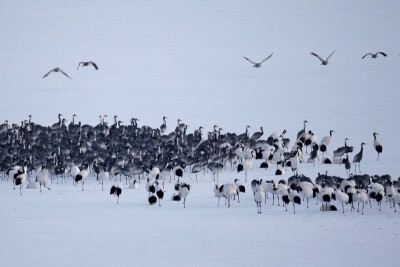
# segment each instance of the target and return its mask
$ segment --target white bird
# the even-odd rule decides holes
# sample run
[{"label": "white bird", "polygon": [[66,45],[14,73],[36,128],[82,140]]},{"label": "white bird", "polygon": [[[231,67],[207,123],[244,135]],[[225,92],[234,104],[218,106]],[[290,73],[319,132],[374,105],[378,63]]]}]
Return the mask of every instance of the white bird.
[{"label": "white bird", "polygon": [[77,182],[82,181],[82,191],[84,191],[84,184],[87,177],[89,173],[87,169],[84,169],[82,170],[76,175],[74,181],[75,179],[75,187],[77,184]]},{"label": "white bird", "polygon": [[101,181],[102,187],[102,191],[104,191],[104,189],[103,184],[105,180],[109,179],[109,172],[107,170],[103,169],[102,169],[97,176],[97,179],[100,183]]},{"label": "white bird", "polygon": [[323,137],[320,143],[319,148],[320,150],[323,154],[327,152],[327,147],[330,143],[332,139],[332,137],[334,130],[330,130],[330,132],[329,136],[327,136]]},{"label": "white bird", "polygon": [[218,183],[217,182],[214,186],[213,190],[215,198],[216,197],[218,197],[218,207],[220,203],[220,198],[223,197],[223,185],[222,185]]},{"label": "white bird", "polygon": [[155,191],[155,186],[153,182],[152,182],[150,178],[147,178],[147,180],[145,186],[146,191],[150,194],[149,195],[153,193],[154,195]]},{"label": "white bird", "polygon": [[49,190],[51,190],[49,186],[51,181],[50,180],[48,177],[48,170],[46,169],[42,169],[42,171],[38,173],[37,178],[38,183],[39,181],[40,188],[40,192],[42,192],[41,187],[43,186]]},{"label": "white bird", "polygon": [[343,214],[344,212],[344,204],[347,204],[349,201],[349,195],[343,192],[339,189],[336,189],[335,191],[336,199],[340,202],[342,203]]},{"label": "white bird", "polygon": [[73,179],[72,178],[73,182],[74,184],[75,182],[75,178],[76,176],[80,171],[79,167],[75,165],[73,165],[70,170],[70,173]]},{"label": "white bird", "polygon": [[306,197],[307,201],[307,208],[309,208],[309,200],[312,196],[313,198],[313,191],[314,185],[312,183],[305,181],[301,181],[299,184],[301,195],[302,193],[303,197]]},{"label": "white bird", "polygon": [[313,52],[311,52],[311,56],[312,55],[316,57],[321,61],[321,65],[327,65],[328,63],[329,58],[335,53],[335,49],[325,60],[315,53]]},{"label": "white bird", "polygon": [[334,189],[328,186],[324,185],[321,190],[318,197],[321,202],[325,202],[326,206],[325,207],[325,211],[329,210],[328,209],[328,203],[330,203],[335,197],[334,193]]},{"label": "white bird", "polygon": [[258,68],[260,68],[262,64],[263,63],[268,60],[268,59],[272,57],[273,53],[272,52],[269,56],[260,62],[257,62],[259,63],[253,61],[246,57],[243,57],[247,60],[253,64],[253,67]]},{"label": "white bird", "polygon": [[237,190],[238,202],[239,203],[240,203],[239,194],[240,193],[245,193],[246,190],[244,185],[242,184],[241,183],[239,179],[235,179],[234,182],[234,184]]},{"label": "white bird", "polygon": [[160,172],[159,168],[154,166],[152,166],[149,172],[150,179],[155,179]]},{"label": "white bird", "polygon": [[114,182],[114,183],[110,190],[110,195],[118,196],[117,197],[117,205],[119,201],[119,197],[122,193],[122,183],[118,181],[116,182]]},{"label": "white bird", "polygon": [[265,195],[265,202],[266,204],[266,199],[268,199],[268,193],[271,193],[273,196],[273,204],[274,206],[274,201],[277,188],[275,184],[274,180],[266,180],[265,182],[265,186],[263,186],[263,188]]},{"label": "white bird", "polygon": [[286,195],[288,187],[285,180],[280,180],[278,183],[276,191],[277,196],[278,200],[278,206],[280,206],[279,201],[279,196],[281,196],[282,197],[285,193]]},{"label": "white bird", "polygon": [[252,168],[253,160],[254,159],[247,159],[242,163],[238,164],[237,168],[237,172],[245,171],[245,182],[247,182],[247,171]]},{"label": "white bird", "polygon": [[14,172],[13,179],[14,188],[15,190],[15,186],[20,186],[20,194],[22,197],[22,187],[25,182],[27,179],[27,167],[24,163],[24,166],[19,170],[15,173]]},{"label": "white bird", "polygon": [[50,73],[55,72],[60,72],[69,78],[72,79],[70,76],[61,69],[57,67],[51,70],[42,77],[43,78],[47,77]]},{"label": "white bird", "polygon": [[361,202],[363,204],[362,207],[362,214],[363,216],[364,205],[367,204],[368,204],[369,199],[367,194],[364,190],[360,190],[358,191],[357,192],[358,208],[357,212],[359,212],[359,203]]},{"label": "white bird", "polygon": [[261,210],[263,198],[264,196],[264,192],[262,186],[258,186],[254,194],[254,199],[256,203],[258,212],[260,215],[262,212],[262,208]]},{"label": "white bird", "polygon": [[378,141],[376,136],[379,134],[375,132],[373,133],[374,139],[373,146],[376,151],[377,151],[378,155],[377,162],[379,159],[379,154],[382,153],[383,149],[383,148],[380,142]]},{"label": "white bird", "polygon": [[189,184],[183,183],[179,183],[179,182],[175,184],[174,188],[177,192],[178,190],[178,194],[181,199],[183,198],[184,202],[183,200],[184,207],[185,209],[185,203],[187,195],[189,194],[191,189],[191,185]]},{"label": "white bird", "polygon": [[289,201],[292,202],[293,206],[294,214],[296,213],[295,210],[295,204],[300,205],[301,203],[301,199],[298,195],[297,191],[293,190],[292,191],[289,187],[288,192]]},{"label": "white bird", "polygon": [[170,168],[165,168],[161,170],[159,174],[156,178],[157,181],[161,181],[163,185],[163,189],[164,188],[164,184],[166,180],[171,180],[172,174],[172,169]]},{"label": "white bird", "polygon": [[230,202],[231,198],[238,194],[237,188],[236,188],[234,184],[230,183],[225,183],[222,188],[224,197],[225,197],[228,205],[228,209],[230,206]]}]

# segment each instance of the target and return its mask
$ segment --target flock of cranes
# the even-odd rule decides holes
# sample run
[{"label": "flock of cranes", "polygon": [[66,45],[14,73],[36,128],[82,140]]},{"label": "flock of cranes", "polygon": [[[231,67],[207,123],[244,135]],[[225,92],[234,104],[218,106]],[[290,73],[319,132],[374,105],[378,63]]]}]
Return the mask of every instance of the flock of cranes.
[{"label": "flock of cranes", "polygon": [[[274,175],[282,175],[290,168],[294,174],[287,181],[282,179],[275,185],[274,180],[254,179],[251,184],[258,210],[261,214],[261,202],[266,200],[268,192],[273,195],[273,201],[278,195],[286,206],[290,203],[297,205],[301,204],[300,196],[307,197],[316,196],[326,204],[322,211],[332,210],[333,206],[328,206],[329,201],[334,198],[332,194],[324,197],[324,192],[329,188],[333,193],[344,182],[351,183],[351,193],[349,188],[340,188],[341,193],[352,194],[353,199],[341,203],[353,203],[355,194],[369,194],[368,199],[373,199],[371,193],[385,195],[395,204],[400,198],[398,182],[387,176],[381,177],[357,174],[356,164],[360,173],[364,142],[352,162],[355,166],[354,174],[348,173],[348,177],[344,178],[319,174],[315,181],[298,173],[303,163],[322,164],[343,164],[347,170],[351,168],[349,154],[353,152],[353,147],[348,145],[346,137],[344,146],[334,150],[332,159],[327,151],[333,137],[334,129],[319,142],[316,134],[310,130],[306,131],[307,119],[303,123],[303,127],[298,133],[294,142],[285,137],[286,130],[274,132],[267,137],[262,126],[259,132],[249,133],[250,126],[246,126],[244,133],[222,133],[222,129],[215,124],[213,131],[205,133],[201,126],[192,133],[187,133],[187,125],[179,120],[171,132],[167,133],[167,117],[163,116],[163,124],[158,128],[137,125],[138,118],[131,118],[129,125],[125,125],[115,116],[111,126],[106,120],[107,116],[100,116],[100,122],[96,125],[76,123],[74,114],[71,122],[68,126],[63,115],[59,113],[57,122],[50,126],[33,123],[31,115],[19,125],[6,122],[0,125],[0,170],[4,179],[11,179],[14,187],[19,186],[21,196],[23,186],[42,190],[42,186],[50,190],[50,184],[56,181],[66,182],[68,177],[72,177],[72,181],[75,186],[81,183],[83,192],[86,179],[95,176],[104,191],[104,181],[115,180],[109,194],[117,196],[117,204],[122,192],[123,178],[130,188],[136,188],[141,181],[147,177],[146,189],[149,193],[148,200],[149,204],[161,203],[164,196],[164,183],[174,180],[176,193],[171,196],[172,200],[178,201],[183,200],[184,207],[192,185],[182,181],[188,173],[196,175],[200,172],[209,171],[212,175],[212,181],[216,182],[214,192],[218,198],[225,197],[229,208],[232,198],[246,192],[246,184],[241,184],[239,180],[222,185],[218,183],[218,174],[227,170],[228,163],[232,173],[246,172],[245,183],[247,183],[247,171],[254,167],[255,160],[261,160],[260,168],[276,169]],[[377,161],[384,148],[377,138],[378,133],[373,132],[373,146],[378,154]],[[381,184],[381,187],[391,185],[390,195],[387,188],[382,192],[370,189],[372,184]],[[307,150],[310,146],[312,149],[307,156]]]},{"label": "flock of cranes", "polygon": [[[67,73],[60,68],[58,67],[52,69],[41,78],[43,78],[47,77],[50,74],[54,72],[56,73],[59,72],[61,73],[70,79],[72,79]],[[80,62],[78,65],[77,70],[78,70],[80,66],[85,67],[90,65],[94,67],[96,71],[97,69],[98,71],[98,67],[96,63],[92,61],[87,61],[89,62]]]},{"label": "flock of cranes", "polygon": [[[258,68],[262,67],[262,64],[272,57],[274,53],[271,53],[268,57],[259,62],[256,62],[244,56],[244,58],[248,61],[253,64],[253,67]],[[327,65],[330,58],[335,52],[335,50],[324,59],[320,56],[312,51],[311,54],[312,55],[316,57],[321,61],[321,65]],[[72,79],[67,73],[60,68],[58,67],[52,69],[48,72],[41,78],[44,78],[46,77],[50,74],[54,72],[56,73],[59,72],[61,73],[70,79]],[[92,61],[83,61],[78,64],[77,70],[78,70],[80,66],[85,67],[90,65],[94,67],[96,71],[97,69],[98,71],[98,67],[96,63]],[[363,59],[368,56],[372,58],[377,58],[379,54],[380,55],[387,57],[386,53],[382,52],[370,53],[370,52],[366,54],[361,58]]]},{"label": "flock of cranes", "polygon": [[[335,53],[335,50],[332,52],[324,59],[316,53],[312,52],[310,54],[316,57],[321,61],[321,65],[328,65],[330,57]],[[252,66],[259,69],[265,61],[272,57],[273,53],[271,53],[268,57],[263,60],[259,62],[255,62],[244,56],[244,60],[245,59],[254,65]],[[370,52],[366,54],[361,58],[363,59],[367,56],[371,56],[371,58],[377,58],[379,54],[380,55],[383,55],[381,56],[387,57],[387,54],[383,52],[370,53]]]}]

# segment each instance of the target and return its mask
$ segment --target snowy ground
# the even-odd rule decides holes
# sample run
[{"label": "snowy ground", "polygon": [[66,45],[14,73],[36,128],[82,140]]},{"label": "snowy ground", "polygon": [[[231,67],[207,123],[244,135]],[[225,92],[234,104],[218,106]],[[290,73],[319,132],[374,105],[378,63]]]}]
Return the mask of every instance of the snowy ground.
[{"label": "snowy ground", "polygon": [[[310,121],[308,126],[321,138],[334,128],[335,132],[329,151],[342,145],[346,136],[357,153],[362,140],[367,143],[360,169],[367,174],[389,174],[396,179],[400,174],[397,154],[400,149],[398,118],[400,114],[399,36],[396,31],[400,21],[400,3],[396,1],[270,1],[97,1],[7,1],[0,2],[0,120],[18,124],[32,114],[34,122],[49,125],[56,121],[58,112],[69,118],[76,112],[83,123],[97,124],[99,115],[117,115],[127,124],[132,116],[140,118],[139,125],[161,126],[163,115],[168,117],[168,130],[173,130],[179,117],[192,131],[201,125],[209,132],[215,123],[226,131],[242,133],[249,124],[253,133],[262,125],[266,134],[287,129],[287,137],[294,139],[304,120]],[[321,213],[313,201],[309,210],[303,204],[296,215],[270,203],[263,207],[263,214],[258,215],[250,192],[244,195],[240,204],[235,203],[230,209],[219,206],[212,193],[213,183],[209,172],[197,183],[187,175],[184,180],[194,184],[185,209],[180,204],[166,200],[161,207],[147,205],[143,184],[137,191],[124,189],[120,204],[108,194],[110,183],[103,193],[92,177],[83,192],[71,184],[52,184],[52,191],[23,190],[22,198],[12,187],[12,182],[0,180],[0,260],[2,266],[20,266],[133,265],[202,266],[206,265],[235,266],[251,265],[344,266],[358,264],[370,266],[393,266],[398,260],[395,248],[399,246],[399,217],[385,202],[381,213],[375,207],[366,209],[364,216],[356,212]],[[343,166],[302,165],[299,172],[315,178],[318,172],[328,172],[333,175],[346,176]],[[378,133],[385,150],[378,163],[372,146],[374,130]],[[278,179],[272,172],[255,168],[248,173],[250,178]],[[274,56],[259,69],[253,68],[242,56],[260,61],[272,52]],[[55,66],[64,69],[73,79],[54,74],[42,80],[43,75]],[[322,66],[310,51],[326,56],[336,50],[328,66]],[[76,70],[79,61],[93,60],[100,66],[98,71],[87,68]],[[366,52],[386,51],[388,58],[360,59]],[[239,178],[244,179],[243,175],[228,171],[219,178],[224,182]],[[172,184],[167,184],[167,196],[173,193]]]},{"label": "snowy ground", "polygon": [[[66,184],[51,184],[51,190],[40,193],[38,189],[24,189],[22,198],[17,190],[12,190],[12,181],[0,181],[0,200],[3,204],[0,209],[2,234],[0,240],[3,248],[0,252],[3,266],[21,266],[28,263],[32,266],[110,265],[119,264],[123,266],[132,265],[201,266],[208,265],[231,266],[282,265],[297,266],[345,266],[350,263],[365,266],[392,266],[397,260],[395,248],[399,243],[400,229],[399,212],[395,214],[385,201],[381,213],[376,205],[365,207],[365,214],[350,211],[350,206],[345,206],[345,212],[321,212],[315,200],[311,200],[309,210],[303,202],[294,215],[291,205],[287,211],[281,206],[273,205],[271,196],[262,208],[263,214],[257,214],[251,190],[247,183],[247,193],[241,195],[241,203],[233,202],[231,208],[227,208],[222,199],[219,207],[212,191],[213,184],[210,172],[199,176],[199,182],[195,182],[194,176],[184,174],[184,180],[193,186],[185,210],[181,203],[168,200],[174,191],[173,184],[166,183],[166,197],[161,207],[148,205],[143,181],[136,190],[124,188],[118,206],[115,198],[109,195],[110,181],[105,184],[105,191],[101,191],[101,187],[93,177],[89,178],[83,192],[80,185],[74,188],[71,178]],[[244,174],[227,171],[220,175],[220,182],[230,181],[234,178],[241,178],[244,183]],[[267,177],[272,171],[265,171],[257,168],[249,171],[249,177]],[[268,176],[276,181],[282,177]],[[313,171],[317,168],[305,167]]]}]

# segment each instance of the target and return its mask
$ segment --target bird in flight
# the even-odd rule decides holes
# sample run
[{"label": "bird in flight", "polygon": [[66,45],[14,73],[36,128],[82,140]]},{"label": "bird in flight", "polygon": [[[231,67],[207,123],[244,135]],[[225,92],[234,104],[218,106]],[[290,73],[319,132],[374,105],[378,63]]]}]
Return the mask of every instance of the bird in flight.
[{"label": "bird in flight", "polygon": [[69,78],[72,79],[70,76],[61,69],[57,67],[51,70],[42,77],[43,78],[47,77],[50,73],[55,72],[60,72]]},{"label": "bird in flight", "polygon": [[377,58],[378,56],[378,54],[380,54],[384,56],[385,57],[387,57],[387,54],[383,52],[379,52],[375,53],[369,53],[365,54],[362,58],[363,60],[366,56],[370,55],[372,59],[373,58]]},{"label": "bird in flight", "polygon": [[320,56],[313,52],[311,52],[311,55],[315,56],[321,61],[321,65],[327,65],[328,63],[329,58],[335,53],[335,49],[325,60],[320,57]]},{"label": "bird in flight", "polygon": [[251,60],[246,57],[243,57],[254,65],[252,66],[257,68],[261,67],[262,62],[263,63],[271,57],[272,57],[273,53],[270,54],[272,55],[270,55],[266,58],[260,62],[258,63]]},{"label": "bird in flight", "polygon": [[90,63],[97,71],[98,69],[98,67],[95,62],[91,61],[87,62],[80,62],[78,65],[77,71],[81,65],[84,67],[89,65]]}]

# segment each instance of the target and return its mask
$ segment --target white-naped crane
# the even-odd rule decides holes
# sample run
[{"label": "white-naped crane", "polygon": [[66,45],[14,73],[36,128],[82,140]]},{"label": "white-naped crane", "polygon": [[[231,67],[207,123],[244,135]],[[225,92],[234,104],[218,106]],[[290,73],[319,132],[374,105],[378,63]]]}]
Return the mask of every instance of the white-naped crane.
[{"label": "white-naped crane", "polygon": [[379,54],[385,57],[387,57],[387,54],[383,52],[369,53],[371,52],[367,53],[361,58],[363,59],[368,56],[371,56],[371,58],[377,58]]},{"label": "white-naped crane", "polygon": [[375,132],[373,134],[374,138],[374,140],[373,144],[374,148],[377,152],[378,153],[377,162],[379,159],[379,154],[381,154],[383,150],[383,148],[382,144],[378,141],[376,136],[379,134]]},{"label": "white-naped crane", "polygon": [[165,116],[163,116],[163,123],[160,127],[160,133],[163,134],[165,133],[167,128],[166,121],[167,117]]},{"label": "white-naped crane", "polygon": [[306,131],[306,124],[309,122],[306,120],[304,120],[303,125],[303,129],[301,130],[297,133],[297,142],[299,142],[299,141],[303,143],[304,143],[305,139]]},{"label": "white-naped crane", "polygon": [[320,56],[313,52],[311,52],[311,56],[312,55],[316,57],[321,61],[321,65],[327,65],[330,57],[335,53],[335,49],[326,59],[321,58]]},{"label": "white-naped crane", "polygon": [[360,153],[358,153],[354,156],[353,161],[355,168],[355,173],[356,171],[356,167],[358,163],[359,169],[360,174],[361,172],[360,167],[360,163],[363,157],[363,146],[367,144],[363,142],[361,144],[361,148],[359,152]]},{"label": "white-naped crane", "polygon": [[41,78],[43,78],[47,77],[50,73],[55,72],[60,72],[66,76],[67,77],[71,79],[72,79],[68,74],[61,69],[57,67],[55,68],[54,68],[47,73]]},{"label": "white-naped crane", "polygon": [[98,70],[98,67],[96,63],[92,61],[89,61],[85,62],[83,61],[79,63],[77,69],[78,70],[80,66],[85,67],[91,65],[97,70]]},{"label": "white-naped crane", "polygon": [[258,68],[260,68],[262,66],[262,62],[263,63],[268,60],[268,59],[272,57],[273,53],[272,52],[269,56],[260,62],[255,62],[244,56],[245,59],[253,64],[253,67]]}]

